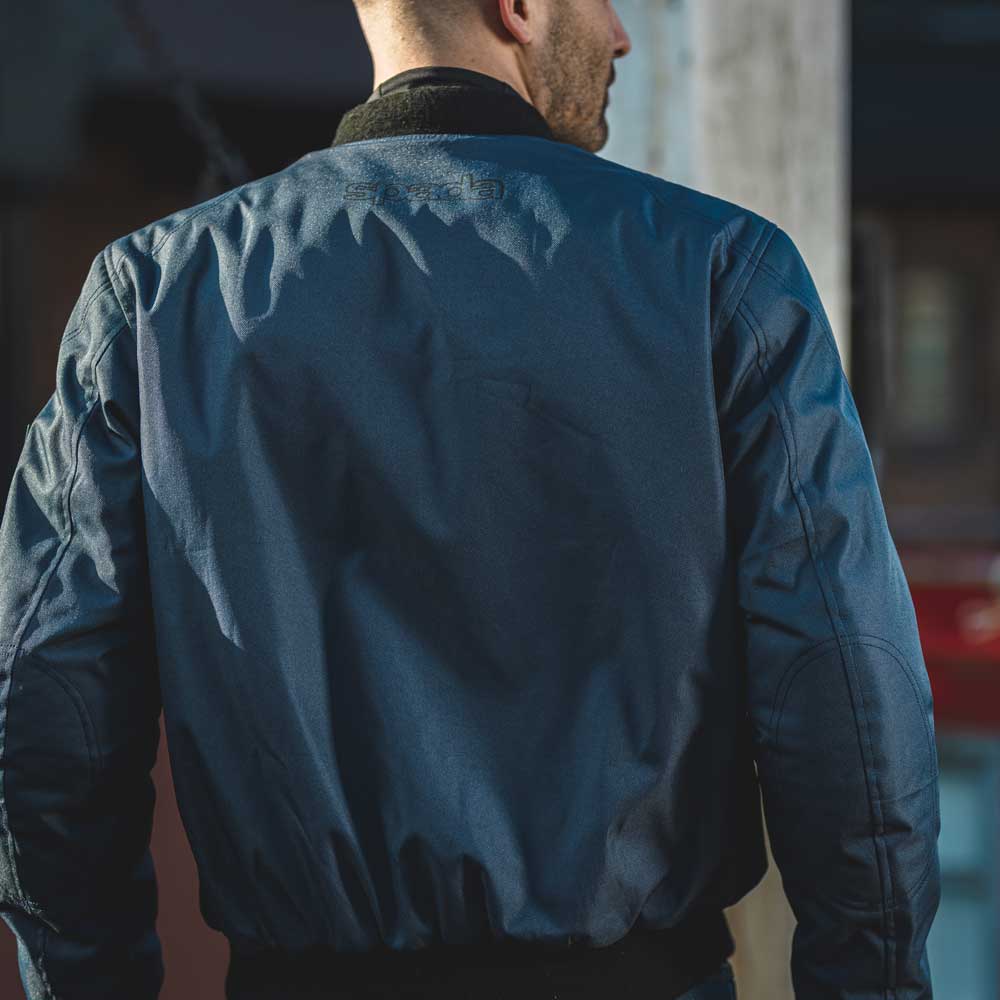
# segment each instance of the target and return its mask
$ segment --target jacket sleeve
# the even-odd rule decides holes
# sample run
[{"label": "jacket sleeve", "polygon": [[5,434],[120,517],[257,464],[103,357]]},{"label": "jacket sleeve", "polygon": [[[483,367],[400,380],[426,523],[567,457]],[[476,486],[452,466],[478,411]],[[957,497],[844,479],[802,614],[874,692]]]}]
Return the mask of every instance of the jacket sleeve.
[{"label": "jacket sleeve", "polygon": [[770,223],[761,242],[765,249],[745,263],[742,293],[713,340],[716,393],[727,494],[727,515],[746,654],[749,711],[766,823],[784,888],[797,920],[790,967],[797,1000],[929,1000],[933,995],[925,943],[940,897],[938,766],[932,700],[912,599],[887,523],[868,446],[830,326],[805,263],[788,235]]},{"label": "jacket sleeve", "polygon": [[0,863],[0,914],[17,937],[19,969],[27,1000],[144,1000],[158,996],[163,976],[160,942],[156,932],[157,885],[149,846],[155,795],[151,774],[159,742],[160,691],[152,634],[141,484],[135,340],[108,268],[108,247],[94,259],[59,345],[55,391],[29,426],[9,489],[0,530]]}]

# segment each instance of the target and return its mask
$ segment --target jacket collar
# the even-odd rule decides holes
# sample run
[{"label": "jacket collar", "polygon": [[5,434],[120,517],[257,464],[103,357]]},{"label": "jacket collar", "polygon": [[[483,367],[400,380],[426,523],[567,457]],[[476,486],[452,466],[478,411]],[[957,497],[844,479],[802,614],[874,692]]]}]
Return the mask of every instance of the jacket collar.
[{"label": "jacket collar", "polygon": [[429,66],[408,69],[386,80],[375,89],[366,101],[348,110],[339,123],[331,147],[358,140],[419,133],[502,134],[526,134],[552,139],[553,134],[542,114],[509,84],[489,75],[461,67]]}]

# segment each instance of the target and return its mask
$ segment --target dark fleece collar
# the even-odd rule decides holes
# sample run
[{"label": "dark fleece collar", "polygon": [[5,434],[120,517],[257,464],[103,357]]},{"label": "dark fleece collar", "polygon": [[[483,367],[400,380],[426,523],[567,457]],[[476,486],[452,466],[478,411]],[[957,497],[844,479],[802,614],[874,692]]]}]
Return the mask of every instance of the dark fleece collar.
[{"label": "dark fleece collar", "polygon": [[341,119],[331,146],[366,139],[419,133],[498,134],[527,134],[552,139],[553,135],[544,117],[510,85],[494,77],[461,67],[434,66],[411,68],[383,82],[366,101],[348,110]]}]

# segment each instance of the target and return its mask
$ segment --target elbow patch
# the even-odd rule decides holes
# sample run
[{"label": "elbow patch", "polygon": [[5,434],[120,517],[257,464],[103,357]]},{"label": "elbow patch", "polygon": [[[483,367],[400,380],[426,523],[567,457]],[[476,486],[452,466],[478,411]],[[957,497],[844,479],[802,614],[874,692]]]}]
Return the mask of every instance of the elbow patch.
[{"label": "elbow patch", "polygon": [[767,743],[762,749],[766,785],[772,781],[779,790],[767,805],[776,822],[769,823],[776,860],[792,853],[812,876],[805,892],[821,891],[849,907],[870,909],[893,904],[896,897],[917,892],[932,868],[939,828],[938,760],[931,722],[931,694],[926,675],[915,671],[897,647],[878,636],[856,634],[814,645],[789,667],[776,693]]},{"label": "elbow patch", "polygon": [[[85,809],[94,784],[95,765],[93,728],[79,693],[57,670],[27,654],[13,661],[3,729],[3,802],[9,838],[13,842],[17,874],[29,902],[51,916],[58,913],[62,885],[74,885],[82,859],[72,856],[73,840],[66,827],[66,819]],[[15,886],[4,886],[5,894],[14,894]]]},{"label": "elbow patch", "polygon": [[[28,652],[13,658],[10,685],[0,722],[3,775],[2,796],[6,843],[1,846],[10,864],[0,867],[0,893],[44,919],[54,930],[68,927],[115,894],[118,887],[109,881],[127,864],[140,862],[149,834],[155,791],[148,772],[154,762],[159,734],[159,721],[148,722],[155,704],[141,699],[157,696],[140,687],[143,673],[128,656],[93,653],[79,670],[61,662],[58,666]],[[110,687],[104,674],[115,666],[116,698],[101,697]]]}]

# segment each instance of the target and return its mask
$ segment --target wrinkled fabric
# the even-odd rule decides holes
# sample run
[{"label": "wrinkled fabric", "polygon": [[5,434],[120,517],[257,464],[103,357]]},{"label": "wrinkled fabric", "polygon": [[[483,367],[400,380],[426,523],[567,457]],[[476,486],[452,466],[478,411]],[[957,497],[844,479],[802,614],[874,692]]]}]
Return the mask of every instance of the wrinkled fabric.
[{"label": "wrinkled fabric", "polygon": [[889,530],[865,437],[824,310],[803,259],[787,233],[749,210],[540,136],[425,134],[361,140],[311,152],[284,169],[115,239],[96,255],[60,343],[54,393],[30,425],[7,497],[0,537],[0,912],[17,937],[28,998],[155,998],[163,980],[150,835],[161,707],[178,805],[197,865],[203,917],[237,948],[362,950],[498,938],[608,945],[634,927],[670,927],[692,911],[733,905],[762,879],[766,866],[759,797],[797,921],[791,970],[798,1000],[924,1000],[932,995],[925,940],[939,900],[937,761],[931,695],[910,594]]}]

